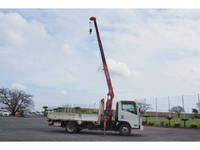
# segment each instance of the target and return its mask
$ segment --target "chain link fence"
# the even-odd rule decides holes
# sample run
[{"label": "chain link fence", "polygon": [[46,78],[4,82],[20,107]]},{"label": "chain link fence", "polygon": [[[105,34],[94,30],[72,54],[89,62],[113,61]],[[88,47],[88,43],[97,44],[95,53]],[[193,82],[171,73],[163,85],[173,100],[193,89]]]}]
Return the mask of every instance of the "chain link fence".
[{"label": "chain link fence", "polygon": [[[150,109],[147,111],[152,112],[169,112],[170,109],[175,106],[180,106],[184,108],[184,113],[192,113],[192,109],[194,108],[198,110],[197,103],[200,102],[200,94],[196,94],[192,95],[185,95],[175,96],[157,97],[153,97],[139,98],[134,101],[147,104],[150,104]],[[52,110],[59,107],[77,107],[93,109],[98,109],[99,107],[99,101],[95,102],[94,101],[88,104],[71,104],[61,105],[59,106],[49,107],[49,109],[53,109]],[[115,109],[116,103],[115,99],[113,102],[113,109]]]},{"label": "chain link fence", "polygon": [[151,107],[148,111],[155,112],[169,112],[169,110],[173,107],[177,106],[181,106],[185,111],[183,112],[188,113],[192,113],[192,109],[194,108],[198,110],[197,103],[200,102],[200,96],[199,94],[196,94],[192,95],[184,95],[176,96],[158,97],[152,97],[146,98],[136,99],[137,102],[143,103],[150,104],[150,108]]}]

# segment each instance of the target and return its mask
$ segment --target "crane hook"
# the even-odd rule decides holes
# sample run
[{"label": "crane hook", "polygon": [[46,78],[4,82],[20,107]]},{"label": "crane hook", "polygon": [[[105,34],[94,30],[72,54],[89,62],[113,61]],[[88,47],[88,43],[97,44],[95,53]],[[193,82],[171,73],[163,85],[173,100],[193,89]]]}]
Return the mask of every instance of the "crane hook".
[{"label": "crane hook", "polygon": [[89,32],[90,36],[92,33],[92,26],[91,28],[92,25],[90,20],[89,24],[90,22],[90,27]]},{"label": "crane hook", "polygon": [[90,28],[89,30],[90,36],[92,33],[92,28]]}]

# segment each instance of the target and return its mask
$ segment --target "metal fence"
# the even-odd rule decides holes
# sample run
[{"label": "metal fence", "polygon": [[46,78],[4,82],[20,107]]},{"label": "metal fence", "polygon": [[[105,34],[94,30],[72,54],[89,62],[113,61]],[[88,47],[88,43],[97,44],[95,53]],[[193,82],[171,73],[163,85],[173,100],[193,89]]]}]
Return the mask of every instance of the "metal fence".
[{"label": "metal fence", "polygon": [[200,102],[200,96],[199,94],[195,94],[193,95],[184,95],[176,96],[158,97],[154,97],[144,98],[136,99],[137,102],[141,102],[143,103],[150,104],[151,108],[149,111],[158,112],[169,112],[170,109],[175,106],[180,106],[184,108],[186,114],[187,113],[192,113],[192,109],[195,108],[198,110],[196,103]]},{"label": "metal fence", "polygon": [[[200,102],[200,94],[196,94],[192,95],[185,95],[175,96],[157,97],[150,97],[134,99],[138,102],[147,103],[145,104],[150,104],[151,109],[147,110],[149,111],[154,112],[169,112],[170,109],[175,106],[180,106],[184,108],[186,114],[187,113],[192,113],[192,109],[194,108],[198,109],[196,103],[199,102]],[[49,109],[52,109],[60,107],[78,107],[85,108],[98,109],[99,107],[99,101],[91,101],[91,103],[87,104],[78,104],[80,103],[74,104],[69,104],[52,107],[49,107]],[[113,101],[113,109],[115,109],[116,103],[116,101]]]}]

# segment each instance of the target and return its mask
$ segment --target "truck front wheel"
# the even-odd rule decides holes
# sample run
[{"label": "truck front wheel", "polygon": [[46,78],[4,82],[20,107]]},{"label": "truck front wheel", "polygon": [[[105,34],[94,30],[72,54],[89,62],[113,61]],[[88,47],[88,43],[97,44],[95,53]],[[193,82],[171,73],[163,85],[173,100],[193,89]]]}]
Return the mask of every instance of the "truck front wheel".
[{"label": "truck front wheel", "polygon": [[78,130],[77,125],[75,122],[69,122],[67,123],[65,128],[66,132],[71,133],[77,133]]},{"label": "truck front wheel", "polygon": [[131,134],[131,129],[129,125],[127,124],[124,124],[120,125],[119,129],[120,135],[125,136],[127,136]]}]

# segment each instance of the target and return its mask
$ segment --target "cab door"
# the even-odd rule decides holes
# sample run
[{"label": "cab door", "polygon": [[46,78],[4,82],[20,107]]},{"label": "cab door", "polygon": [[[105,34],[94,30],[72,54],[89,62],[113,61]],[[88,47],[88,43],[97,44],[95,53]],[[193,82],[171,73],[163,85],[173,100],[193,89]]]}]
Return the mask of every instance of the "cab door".
[{"label": "cab door", "polygon": [[133,101],[121,101],[120,103],[119,101],[118,112],[118,121],[127,122],[130,124],[131,128],[139,128],[140,126],[140,121],[138,109],[137,110],[136,103]]}]

